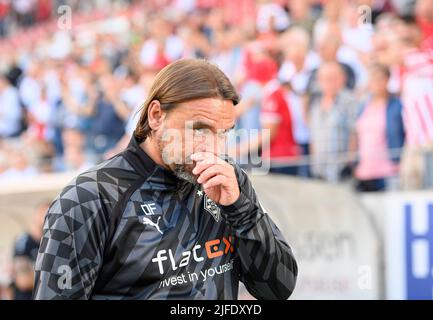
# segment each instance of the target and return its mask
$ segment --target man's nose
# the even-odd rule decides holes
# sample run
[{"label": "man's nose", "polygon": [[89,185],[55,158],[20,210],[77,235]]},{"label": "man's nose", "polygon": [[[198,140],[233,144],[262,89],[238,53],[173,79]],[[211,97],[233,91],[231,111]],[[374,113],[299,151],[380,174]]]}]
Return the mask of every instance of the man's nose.
[{"label": "man's nose", "polygon": [[217,154],[217,150],[216,146],[212,146],[204,144],[200,144],[195,148],[195,152],[201,152],[212,153],[216,155]]},{"label": "man's nose", "polygon": [[196,144],[195,152],[202,152],[211,153],[217,156],[221,152],[219,152],[221,148],[217,142],[213,143],[205,143],[197,145]]}]

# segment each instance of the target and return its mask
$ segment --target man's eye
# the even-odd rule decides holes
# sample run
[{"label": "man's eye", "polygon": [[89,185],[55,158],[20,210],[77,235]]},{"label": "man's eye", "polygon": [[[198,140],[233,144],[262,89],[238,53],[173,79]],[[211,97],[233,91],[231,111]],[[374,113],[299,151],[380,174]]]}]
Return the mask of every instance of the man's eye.
[{"label": "man's eye", "polygon": [[[194,128],[193,130],[195,135],[198,135],[203,136],[207,134],[212,133],[212,131],[206,128]],[[231,130],[218,130],[216,133],[217,136],[221,138],[225,138],[229,132]]]},{"label": "man's eye", "polygon": [[229,133],[231,131],[229,130],[223,130],[218,132],[218,135],[220,138],[224,138],[225,139]]},{"label": "man's eye", "polygon": [[194,131],[194,133],[198,134],[202,134],[206,133],[206,129],[202,128],[195,128]]}]

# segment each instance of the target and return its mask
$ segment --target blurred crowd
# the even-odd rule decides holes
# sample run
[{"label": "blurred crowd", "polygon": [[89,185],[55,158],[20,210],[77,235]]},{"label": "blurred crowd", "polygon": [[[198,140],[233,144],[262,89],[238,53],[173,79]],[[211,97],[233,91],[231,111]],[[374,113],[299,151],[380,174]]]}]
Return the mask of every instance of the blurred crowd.
[{"label": "blurred crowd", "polygon": [[[232,152],[247,169],[254,166],[253,155],[259,152],[271,162],[271,172],[320,179],[333,183],[351,179],[358,191],[378,191],[400,186],[407,189],[433,187],[433,0],[402,1],[380,0],[238,0],[156,0],[136,1],[0,0],[0,71],[0,181],[47,172],[83,170],[121,150],[126,146],[138,120],[137,115],[157,72],[172,61],[183,58],[205,58],[218,65],[234,83],[243,99],[237,107],[237,128],[259,133],[243,137],[231,136]],[[55,24],[61,4],[72,8],[72,28],[64,29]],[[45,23],[48,27],[33,31]],[[265,128],[267,135],[258,134]]]},{"label": "blurred crowd", "polygon": [[[16,32],[18,30],[28,28],[50,20],[58,13],[62,10],[62,6],[66,5],[72,9],[75,13],[80,12],[93,10],[96,8],[104,6],[108,2],[104,0],[90,0],[86,1],[74,0],[0,0],[0,38],[5,37]],[[131,3],[134,1],[126,1],[125,2]]]}]

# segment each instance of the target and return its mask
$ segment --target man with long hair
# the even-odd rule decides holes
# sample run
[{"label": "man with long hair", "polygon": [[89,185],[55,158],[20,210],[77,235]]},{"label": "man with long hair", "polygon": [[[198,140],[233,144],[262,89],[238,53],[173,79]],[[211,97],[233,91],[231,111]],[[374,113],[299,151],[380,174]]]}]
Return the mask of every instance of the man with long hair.
[{"label": "man with long hair", "polygon": [[128,146],[124,151],[76,177],[60,194],[49,207],[36,266],[34,299],[236,299],[240,280],[254,297],[264,299],[287,299],[294,290],[297,273],[297,265],[290,248],[281,233],[261,205],[247,176],[230,158],[220,155],[227,131],[235,125],[235,107],[239,99],[235,89],[226,76],[215,66],[203,60],[186,59],[177,61],[167,66],[158,73],[143,108],[136,128]]}]

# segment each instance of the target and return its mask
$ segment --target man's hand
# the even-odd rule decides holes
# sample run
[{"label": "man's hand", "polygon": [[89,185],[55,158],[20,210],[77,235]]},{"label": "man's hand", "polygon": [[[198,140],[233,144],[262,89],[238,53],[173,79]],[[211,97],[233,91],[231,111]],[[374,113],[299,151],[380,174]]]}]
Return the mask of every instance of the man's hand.
[{"label": "man's hand", "polygon": [[196,162],[196,165],[192,172],[194,175],[198,176],[197,182],[201,184],[204,191],[210,199],[221,205],[227,206],[232,204],[239,198],[240,192],[236,176],[235,171],[232,165],[213,154],[208,152],[198,152],[191,155],[191,159]]}]

